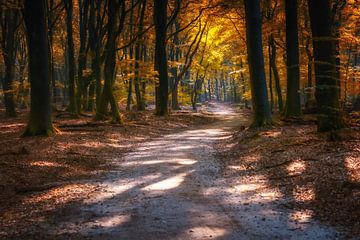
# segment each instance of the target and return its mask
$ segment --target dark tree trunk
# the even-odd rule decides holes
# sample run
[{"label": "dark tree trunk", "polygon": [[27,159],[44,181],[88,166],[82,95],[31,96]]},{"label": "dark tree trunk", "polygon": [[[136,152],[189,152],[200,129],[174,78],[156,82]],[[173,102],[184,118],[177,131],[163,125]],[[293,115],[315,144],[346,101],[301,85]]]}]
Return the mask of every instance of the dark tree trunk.
[{"label": "dark tree trunk", "polygon": [[336,67],[335,42],[332,29],[331,10],[331,0],[308,0],[310,20],[313,38],[314,60],[315,64],[316,88],[315,96],[316,98],[319,110],[318,117],[318,131],[328,131],[340,129],[344,127],[344,123],[340,107],[339,96],[339,89],[338,82],[336,78]]},{"label": "dark tree trunk", "polygon": [[287,117],[297,117],[301,115],[300,92],[300,79],[299,56],[298,28],[297,12],[298,0],[285,0],[286,16],[286,39],[287,79],[287,95],[285,115]]},{"label": "dark tree trunk", "polygon": [[154,0],[154,18],[156,35],[155,54],[155,70],[158,71],[159,80],[159,84],[156,88],[156,115],[163,116],[168,115],[168,71],[167,62],[166,43],[167,9],[167,0]]},{"label": "dark tree trunk", "polygon": [[91,1],[85,0],[78,0],[79,6],[79,35],[80,43],[78,59],[78,88],[76,100],[77,100],[77,108],[79,112],[86,108],[87,103],[86,98],[88,85],[91,83],[86,80],[90,78],[85,77],[83,73],[86,68],[87,58],[87,41],[88,37],[87,36],[88,22],[89,2]]},{"label": "dark tree trunk", "polygon": [[5,68],[5,74],[2,82],[4,97],[4,101],[6,112],[7,117],[16,117],[15,103],[14,96],[15,90],[13,85],[15,74],[15,59],[16,51],[15,36],[17,31],[17,27],[19,19],[19,15],[17,10],[9,8],[4,10],[5,14],[1,24],[2,28],[2,50]]},{"label": "dark tree trunk", "polygon": [[75,55],[73,37],[72,21],[73,19],[73,0],[63,0],[66,11],[66,17],[67,39],[67,55],[68,61],[68,78],[69,86],[68,84],[69,92],[69,102],[68,111],[73,114],[76,115],[78,114],[78,110],[76,102],[76,93],[75,72]]},{"label": "dark tree trunk", "polygon": [[51,104],[51,77],[50,62],[48,38],[47,32],[46,7],[46,0],[40,0],[36,1],[30,0],[25,0],[24,7],[24,18],[27,31],[29,62],[29,76],[31,87],[31,105],[29,121],[23,136],[43,135],[48,136],[55,134],[55,130],[52,124],[52,119],[51,115],[52,111]]},{"label": "dark tree trunk", "polygon": [[95,85],[95,95],[90,89],[89,94],[90,95],[89,102],[89,110],[93,110],[93,102],[96,101],[96,109],[99,109],[100,105],[100,101],[102,88],[101,79],[101,70],[100,47],[101,42],[100,38],[99,29],[103,26],[101,26],[101,1],[97,0],[96,3],[94,1],[90,1],[90,5],[89,28],[89,46],[92,53],[91,63],[92,75],[92,85]]},{"label": "dark tree trunk", "polygon": [[250,76],[252,99],[254,114],[254,120],[252,126],[256,127],[268,125],[272,123],[271,114],[268,99],[266,82],[262,42],[261,20],[260,11],[260,0],[244,0],[245,6],[247,41],[248,60],[249,64]]}]

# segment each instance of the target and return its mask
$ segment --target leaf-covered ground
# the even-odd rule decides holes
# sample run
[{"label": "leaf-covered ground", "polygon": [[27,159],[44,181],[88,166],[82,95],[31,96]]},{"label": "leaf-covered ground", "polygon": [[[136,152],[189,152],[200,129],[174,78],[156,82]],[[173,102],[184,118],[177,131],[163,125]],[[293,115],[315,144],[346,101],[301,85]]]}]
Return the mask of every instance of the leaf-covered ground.
[{"label": "leaf-covered ground", "polygon": [[229,180],[229,186],[233,182],[252,183],[260,181],[270,188],[277,189],[283,197],[291,200],[284,207],[302,212],[307,212],[310,218],[314,218],[337,227],[348,232],[349,237],[360,236],[360,133],[356,127],[351,130],[346,130],[339,133],[334,142],[328,135],[316,133],[316,126],[313,121],[306,121],[298,122],[283,122],[278,126],[268,129],[253,130],[249,129],[238,129],[226,143],[219,144],[218,149],[220,156],[223,160],[223,175]]},{"label": "leaf-covered ground", "polygon": [[81,179],[98,178],[111,168],[110,164],[112,158],[119,158],[123,154],[130,151],[135,146],[154,137],[170,132],[179,131],[189,127],[214,121],[213,116],[205,112],[195,113],[186,110],[173,113],[170,117],[156,117],[151,110],[141,113],[129,113],[123,126],[100,122],[94,122],[91,116],[74,119],[68,119],[66,114],[59,113],[54,121],[56,126],[60,127],[61,133],[53,137],[46,138],[42,137],[26,138],[20,137],[26,122],[26,113],[21,113],[17,119],[6,119],[0,110],[0,214],[0,238],[8,236],[9,232],[25,231],[30,232],[32,223],[44,221],[46,214],[53,214],[55,210],[62,212],[66,205],[86,199],[96,190],[96,186],[81,182]]}]

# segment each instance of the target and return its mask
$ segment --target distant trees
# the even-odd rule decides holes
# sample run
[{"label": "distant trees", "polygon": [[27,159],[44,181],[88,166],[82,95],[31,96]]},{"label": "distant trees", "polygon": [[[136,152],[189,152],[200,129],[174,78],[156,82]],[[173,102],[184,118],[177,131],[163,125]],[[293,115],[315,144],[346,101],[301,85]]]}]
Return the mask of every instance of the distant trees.
[{"label": "distant trees", "polygon": [[262,41],[261,18],[260,13],[260,0],[244,0],[245,6],[246,32],[246,41],[247,45],[248,59],[250,74],[250,82],[251,88],[252,100],[254,111],[254,119],[252,125],[256,127],[270,125],[272,122],[271,114],[268,99],[266,82],[265,75],[264,58],[263,54]]},{"label": "distant trees", "polygon": [[29,118],[27,126],[23,135],[26,136],[42,135],[49,136],[53,135],[56,131],[52,124],[51,91],[51,76],[50,63],[47,22],[46,15],[46,0],[40,0],[36,1],[30,0],[25,0],[24,5],[24,19],[26,28],[28,43],[29,67],[29,78],[31,86],[31,105]]}]

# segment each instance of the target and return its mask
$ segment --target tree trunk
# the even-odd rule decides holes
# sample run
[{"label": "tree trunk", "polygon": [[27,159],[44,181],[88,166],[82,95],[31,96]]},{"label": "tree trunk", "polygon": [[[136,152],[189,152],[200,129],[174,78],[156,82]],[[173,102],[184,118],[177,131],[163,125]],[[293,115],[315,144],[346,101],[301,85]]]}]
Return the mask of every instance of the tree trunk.
[{"label": "tree trunk", "polygon": [[159,80],[159,84],[156,88],[156,115],[163,116],[168,115],[168,69],[167,64],[166,41],[166,37],[167,15],[167,4],[168,0],[154,0],[154,17],[156,37],[155,50],[155,70],[158,71]]},{"label": "tree trunk", "polygon": [[297,0],[285,0],[286,16],[286,38],[287,72],[287,98],[286,104],[285,117],[298,117],[301,115],[300,92],[300,79],[299,56],[298,28],[297,7],[298,5]]},{"label": "tree trunk", "polygon": [[73,114],[76,115],[78,114],[78,110],[76,102],[76,94],[75,73],[75,59],[74,55],[75,55],[73,39],[72,21],[73,19],[73,0],[63,0],[66,11],[66,16],[67,38],[67,45],[68,71],[68,76],[69,86],[68,84],[69,92],[69,102],[68,111]]},{"label": "tree trunk", "polygon": [[250,76],[252,99],[254,114],[254,118],[252,126],[257,127],[269,125],[272,123],[270,108],[268,100],[266,80],[265,77],[265,72],[263,52],[262,41],[261,21],[260,10],[260,0],[244,0],[245,4],[246,26],[247,37],[246,35],[247,43],[247,47]]},{"label": "tree trunk", "polygon": [[270,62],[273,74],[274,74],[275,86],[276,91],[278,100],[278,104],[279,112],[282,112],[283,110],[283,101],[281,89],[280,78],[277,66],[276,57],[277,59],[277,51],[275,43],[274,36],[271,34],[269,39],[271,48],[271,55]]},{"label": "tree trunk", "polygon": [[335,42],[332,29],[331,10],[331,0],[308,0],[310,20],[313,38],[314,60],[315,64],[316,87],[315,98],[316,98],[319,110],[318,117],[318,131],[322,132],[340,129],[344,127],[344,122],[340,107],[339,96],[339,89],[338,82],[336,78],[336,67]]},{"label": "tree trunk", "polygon": [[[145,109],[145,105],[143,100],[143,96],[141,94],[140,83],[141,85],[141,79],[139,75],[140,62],[141,58],[141,39],[140,39],[136,42],[135,49],[135,91],[137,106],[137,110],[140,111],[144,111]],[[140,3],[139,8],[139,13],[141,10],[140,17],[138,30],[138,34],[141,34],[143,30],[143,24],[145,15],[146,5],[146,0],[143,0],[141,5]]]},{"label": "tree trunk", "polygon": [[[112,113],[112,121],[115,123],[122,123],[118,105],[113,93],[112,89],[115,78],[116,51],[117,33],[119,33],[116,28],[117,24],[116,24],[118,16],[118,8],[120,8],[115,1],[108,1],[108,30],[106,46],[105,48],[106,54],[104,70],[104,75],[105,79],[104,88],[101,97],[99,110],[97,108],[96,119],[104,119],[107,112],[108,107],[108,103],[110,102]],[[122,2],[122,9],[124,12],[124,2]],[[123,21],[123,17],[122,15],[121,21]]]},{"label": "tree trunk", "polygon": [[46,0],[40,0],[36,1],[30,0],[25,0],[24,7],[24,18],[27,32],[29,59],[29,76],[31,87],[31,106],[28,124],[24,133],[23,136],[43,135],[48,136],[55,134],[55,129],[52,124],[52,119],[51,115],[52,111],[51,104],[51,77],[50,62],[46,15]]},{"label": "tree trunk", "polygon": [[15,37],[17,31],[16,26],[19,20],[19,15],[16,9],[4,9],[5,15],[5,19],[3,24],[2,22],[2,50],[5,68],[5,74],[2,82],[4,97],[4,101],[6,112],[7,117],[16,117],[15,103],[14,96],[15,91],[13,83],[15,75],[15,59],[16,54]]}]

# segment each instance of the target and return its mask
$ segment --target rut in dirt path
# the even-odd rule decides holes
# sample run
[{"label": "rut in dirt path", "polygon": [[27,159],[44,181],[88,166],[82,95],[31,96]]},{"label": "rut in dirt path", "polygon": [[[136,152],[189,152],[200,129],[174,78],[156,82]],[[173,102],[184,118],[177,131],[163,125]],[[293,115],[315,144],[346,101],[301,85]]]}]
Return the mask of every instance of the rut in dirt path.
[{"label": "rut in dirt path", "polygon": [[339,235],[330,228],[321,226],[314,222],[304,225],[292,222],[286,210],[279,210],[276,203],[268,198],[268,192],[258,195],[253,192],[236,191],[242,186],[227,186],[226,180],[221,178],[220,169],[221,165],[216,158],[216,153],[213,146],[216,142],[230,137],[234,127],[244,124],[246,118],[240,113],[234,113],[232,109],[226,106],[218,105],[213,111],[222,119],[217,123],[199,128],[163,136],[149,141],[134,149],[122,159],[118,159],[116,163],[118,167],[111,172],[101,184],[102,190],[82,207],[55,229],[55,234],[64,233],[79,235],[92,239],[145,239],[149,240],[166,239],[318,239],[336,239]]}]

